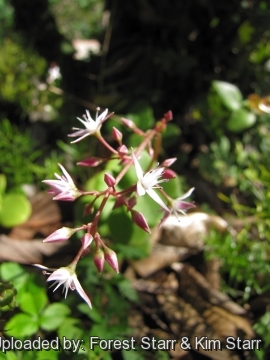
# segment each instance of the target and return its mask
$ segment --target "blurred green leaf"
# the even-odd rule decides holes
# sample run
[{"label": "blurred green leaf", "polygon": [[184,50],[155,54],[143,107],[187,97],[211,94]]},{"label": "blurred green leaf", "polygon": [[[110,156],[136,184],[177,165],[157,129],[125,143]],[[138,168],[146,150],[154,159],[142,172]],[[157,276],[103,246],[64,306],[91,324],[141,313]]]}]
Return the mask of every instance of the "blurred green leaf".
[{"label": "blurred green leaf", "polygon": [[28,199],[24,195],[20,194],[15,194],[11,193],[3,196],[2,206],[0,212],[0,223],[5,227],[12,227],[24,223],[29,217],[31,213],[32,209],[31,204]]},{"label": "blurred green leaf", "polygon": [[256,115],[253,113],[243,108],[241,108],[237,110],[232,112],[231,116],[230,116],[226,125],[228,130],[232,131],[233,132],[240,132],[249,128],[255,124],[256,120]]},{"label": "blurred green leaf", "polygon": [[224,106],[225,106],[231,111],[240,109],[243,99],[242,94],[239,89],[239,88],[232,84],[227,82],[221,81],[213,81],[212,84],[213,87],[219,96]]},{"label": "blurred green leaf", "polygon": [[4,194],[6,189],[7,184],[7,180],[5,175],[4,174],[0,174],[0,195]]},{"label": "blurred green leaf", "polygon": [[23,267],[16,263],[10,262],[5,262],[1,264],[0,268],[0,272],[1,278],[5,281],[11,281],[16,288],[18,290],[24,287],[27,282],[29,278],[29,274],[23,269]]},{"label": "blurred green leaf", "polygon": [[162,135],[162,143],[165,148],[169,146],[175,145],[178,141],[179,142],[181,132],[180,128],[176,125],[171,123],[168,123],[165,131]]},{"label": "blurred green leaf", "polygon": [[146,101],[142,100],[141,101],[137,101],[135,105],[130,109],[130,113],[125,116],[127,118],[134,121],[138,128],[145,130],[152,128],[155,122],[155,118],[153,114],[153,110]]},{"label": "blurred green leaf", "polygon": [[57,360],[59,352],[54,350],[50,350],[48,351],[43,350],[41,351],[36,351],[35,354],[35,359],[38,360]]},{"label": "blurred green leaf", "polygon": [[58,329],[58,335],[60,338],[61,340],[64,336],[68,339],[80,339],[82,338],[83,330],[80,326],[80,322],[79,319],[71,318],[64,318]]}]

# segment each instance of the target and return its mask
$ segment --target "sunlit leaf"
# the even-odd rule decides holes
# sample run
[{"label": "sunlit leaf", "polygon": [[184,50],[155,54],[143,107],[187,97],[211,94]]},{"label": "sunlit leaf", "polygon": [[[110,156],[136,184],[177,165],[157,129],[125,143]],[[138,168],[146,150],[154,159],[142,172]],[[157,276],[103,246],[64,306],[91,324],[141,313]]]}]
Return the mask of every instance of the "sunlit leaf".
[{"label": "sunlit leaf", "polygon": [[238,87],[230,83],[222,81],[213,81],[212,84],[213,87],[219,96],[224,106],[225,106],[230,110],[236,110],[240,109],[243,99],[243,97]]},{"label": "sunlit leaf", "polygon": [[240,108],[232,113],[226,125],[227,125],[228,130],[232,131],[233,132],[240,132],[249,128],[255,124],[256,120],[256,115],[253,113],[249,111],[242,108]]},{"label": "sunlit leaf", "polygon": [[0,212],[0,224],[5,227],[12,227],[24,223],[29,217],[31,213],[31,205],[28,199],[24,195],[20,194],[15,194],[11,193],[3,196],[2,206]]}]

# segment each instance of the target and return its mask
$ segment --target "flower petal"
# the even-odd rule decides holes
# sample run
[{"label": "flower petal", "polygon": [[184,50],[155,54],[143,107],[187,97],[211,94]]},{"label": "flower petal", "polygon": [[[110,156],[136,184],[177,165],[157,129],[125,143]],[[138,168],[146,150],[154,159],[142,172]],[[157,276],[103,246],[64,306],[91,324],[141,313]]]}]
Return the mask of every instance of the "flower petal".
[{"label": "flower petal", "polygon": [[132,151],[132,157],[135,168],[136,173],[138,180],[141,180],[143,177],[143,171],[134,153],[133,149],[131,149]]},{"label": "flower petal", "polygon": [[76,289],[79,294],[88,305],[91,309],[92,307],[91,302],[89,298],[83,289],[78,279],[76,278],[78,277],[74,277],[73,279],[75,286]]},{"label": "flower petal", "polygon": [[178,198],[175,200],[182,200],[190,196],[195,189],[195,187],[192,187],[192,188],[188,190],[188,191]]},{"label": "flower petal", "polygon": [[140,181],[138,181],[137,184],[137,192],[138,196],[142,196],[145,195],[146,192]]},{"label": "flower petal", "polygon": [[148,189],[147,191],[146,189],[147,194],[156,202],[167,211],[171,212],[170,211],[168,207],[167,207],[163,201],[156,192],[152,189]]}]

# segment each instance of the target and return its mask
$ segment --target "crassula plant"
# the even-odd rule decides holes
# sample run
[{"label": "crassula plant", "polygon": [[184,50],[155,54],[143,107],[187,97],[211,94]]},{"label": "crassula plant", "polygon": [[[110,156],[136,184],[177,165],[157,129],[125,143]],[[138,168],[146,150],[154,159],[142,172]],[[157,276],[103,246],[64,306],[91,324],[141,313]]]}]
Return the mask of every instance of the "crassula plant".
[{"label": "crassula plant", "polygon": [[[122,206],[130,213],[132,222],[145,231],[149,233],[151,232],[146,219],[142,212],[136,210],[137,197],[148,196],[156,203],[164,213],[159,225],[161,225],[171,213],[177,217],[179,213],[185,214],[188,209],[195,207],[193,203],[187,202],[183,200],[190,196],[194,188],[174,200],[164,191],[161,184],[175,178],[175,174],[169,167],[175,162],[176,158],[165,159],[159,166],[157,161],[161,147],[161,137],[172,117],[171,111],[167,112],[161,120],[157,122],[152,129],[145,131],[141,130],[132,120],[121,118],[122,125],[141,137],[141,142],[137,148],[128,148],[124,142],[122,132],[114,126],[112,130],[112,137],[117,145],[114,149],[101,134],[102,124],[113,115],[106,110],[99,114],[100,109],[98,107],[95,121],[87,110],[83,118],[78,118],[85,128],[73,128],[74,132],[68,136],[75,138],[73,144],[83,140],[90,136],[95,136],[111,154],[108,158],[91,157],[78,162],[78,166],[95,167],[110,161],[117,161],[122,166],[116,177],[108,172],[104,173],[105,190],[97,190],[85,191],[77,188],[73,180],[65,168],[59,164],[62,175],[55,174],[56,179],[43,181],[50,187],[48,192],[53,195],[53,200],[66,201],[74,201],[78,198],[91,195],[92,201],[85,206],[84,215],[92,213],[97,199],[102,199],[94,214],[92,222],[74,228],[62,227],[51,234],[42,242],[61,242],[66,241],[76,232],[83,230],[84,234],[81,239],[81,248],[70,265],[56,269],[52,269],[36,264],[45,274],[49,275],[47,281],[53,281],[56,289],[63,284],[66,298],[69,289],[77,291],[87,304],[91,307],[90,299],[82,287],[76,275],[76,267],[81,257],[85,256],[92,250],[93,261],[98,271],[102,272],[105,261],[109,264],[115,272],[120,272],[116,253],[106,245],[99,232],[99,224],[101,215],[109,199],[114,198],[113,210]],[[119,189],[118,185],[131,167],[135,169],[137,180],[134,184],[124,189]],[[147,151],[150,159],[147,169],[143,170],[139,160],[143,151]]]}]

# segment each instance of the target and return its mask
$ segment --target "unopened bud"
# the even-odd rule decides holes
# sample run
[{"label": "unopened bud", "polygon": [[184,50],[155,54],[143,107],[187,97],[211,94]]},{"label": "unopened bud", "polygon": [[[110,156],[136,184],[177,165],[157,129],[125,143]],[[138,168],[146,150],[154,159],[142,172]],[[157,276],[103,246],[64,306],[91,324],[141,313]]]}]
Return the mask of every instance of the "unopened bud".
[{"label": "unopened bud", "polygon": [[134,129],[136,127],[134,122],[131,120],[124,118],[121,119],[123,124],[127,127],[131,129]]},{"label": "unopened bud", "polygon": [[86,159],[77,163],[77,165],[91,167],[95,167],[102,163],[105,160],[100,158],[95,157],[91,157],[91,158]]},{"label": "unopened bud", "polygon": [[117,257],[116,253],[111,249],[105,246],[104,247],[105,259],[107,262],[112,268],[112,269],[116,271],[116,273],[119,273],[119,269]]},{"label": "unopened bud", "polygon": [[165,160],[161,163],[161,167],[169,167],[178,159],[176,158],[170,158]]},{"label": "unopened bud", "polygon": [[54,232],[42,241],[45,242],[60,242],[68,240],[77,230],[78,229],[74,229],[66,227],[62,227]]},{"label": "unopened bud", "polygon": [[112,135],[113,139],[117,141],[117,142],[121,144],[123,136],[122,134],[117,128],[113,127],[112,131]]},{"label": "unopened bud", "polygon": [[145,231],[149,233],[151,233],[151,231],[143,214],[135,210],[131,210],[131,214],[133,222],[138,226]]},{"label": "unopened bud", "polygon": [[162,174],[162,179],[166,179],[167,180],[176,178],[176,174],[170,169],[166,169]]},{"label": "unopened bud", "polygon": [[170,110],[164,114],[164,117],[168,123],[170,121],[173,119],[173,115],[171,110]]},{"label": "unopened bud", "polygon": [[91,244],[93,240],[93,236],[91,234],[87,233],[82,237],[81,241],[84,248],[84,249],[88,248]]},{"label": "unopened bud", "polygon": [[95,251],[93,259],[95,265],[99,273],[101,273],[103,269],[105,260],[104,253],[103,251],[99,246]]},{"label": "unopened bud", "polygon": [[117,150],[120,155],[127,155],[128,153],[128,149],[125,145],[121,145]]},{"label": "unopened bud", "polygon": [[105,183],[109,186],[107,187],[112,187],[114,186],[116,181],[115,182],[115,178],[111,175],[107,173],[105,173],[104,178]]}]

